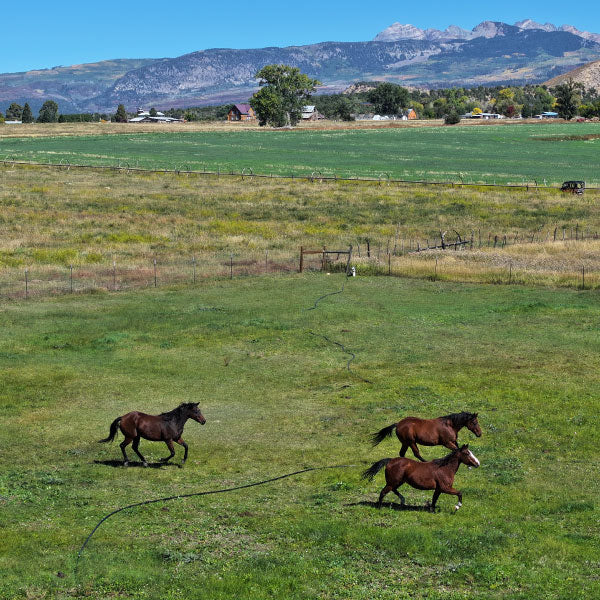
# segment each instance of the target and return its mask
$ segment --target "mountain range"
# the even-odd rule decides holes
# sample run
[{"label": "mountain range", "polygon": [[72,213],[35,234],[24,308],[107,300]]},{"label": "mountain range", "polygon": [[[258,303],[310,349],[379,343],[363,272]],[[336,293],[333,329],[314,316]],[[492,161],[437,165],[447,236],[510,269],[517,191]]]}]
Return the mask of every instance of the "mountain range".
[{"label": "mountain range", "polygon": [[426,29],[395,23],[375,36],[371,42],[325,42],[312,45],[253,49],[208,49],[173,58],[122,59],[19,73],[0,74],[0,111],[11,102],[29,102],[35,112],[44,100],[56,100],[62,112],[114,112],[120,102],[131,111],[139,106],[162,108],[193,106],[246,100],[258,87],[254,74],[265,64],[280,63],[292,65],[322,82],[321,92],[339,91],[353,83],[366,80],[384,80],[409,86],[429,88],[440,87],[540,83],[594,60],[600,59],[600,34],[581,31],[570,25],[557,26],[526,20],[511,25],[487,20],[469,31],[453,25],[444,30]]}]

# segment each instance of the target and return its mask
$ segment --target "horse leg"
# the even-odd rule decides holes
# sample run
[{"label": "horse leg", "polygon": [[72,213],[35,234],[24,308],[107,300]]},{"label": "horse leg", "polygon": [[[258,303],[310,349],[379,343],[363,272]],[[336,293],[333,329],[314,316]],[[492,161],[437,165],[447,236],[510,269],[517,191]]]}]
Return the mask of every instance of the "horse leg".
[{"label": "horse leg", "polygon": [[399,455],[401,456],[399,457],[404,457],[409,446],[409,444],[405,442],[402,442],[402,446]]},{"label": "horse leg", "polygon": [[425,462],[426,462],[424,458],[421,455],[417,446],[415,442],[412,442],[410,445],[411,448],[415,457],[419,459],[420,461]]},{"label": "horse leg", "polygon": [[139,450],[138,451],[140,440],[140,436],[137,436],[133,441],[132,447],[135,452],[140,458],[144,467],[145,467],[149,466],[146,460]]},{"label": "horse leg", "polygon": [[124,466],[128,466],[129,463],[127,455],[125,450],[126,446],[130,444],[133,440],[133,438],[126,436],[122,443],[120,445],[124,459]]},{"label": "horse leg", "polygon": [[170,451],[170,456],[163,458],[159,459],[163,462],[168,462],[175,454],[175,452],[172,440],[165,440],[165,442],[168,447]]},{"label": "horse leg", "polygon": [[403,506],[405,506],[405,497],[397,491],[399,486],[392,490],[395,495],[400,499],[402,507]]},{"label": "horse leg", "polygon": [[177,443],[183,446],[185,450],[184,457],[182,461],[182,466],[184,465],[187,459],[188,453],[188,446],[186,442],[181,438],[183,437],[179,437],[179,439],[175,440]]},{"label": "horse leg", "polygon": [[458,511],[462,505],[462,493],[459,491],[453,488],[449,488],[442,491],[447,494],[456,495],[458,498],[458,502],[455,506],[455,511]]},{"label": "horse leg", "polygon": [[377,504],[377,508],[381,508],[382,502],[385,495],[391,491],[392,491],[392,486],[388,485],[386,485],[382,490],[379,497]]},{"label": "horse leg", "polygon": [[437,487],[434,492],[431,503],[429,506],[429,508],[431,512],[435,512],[435,507],[440,494],[441,494],[442,490],[438,487]]}]

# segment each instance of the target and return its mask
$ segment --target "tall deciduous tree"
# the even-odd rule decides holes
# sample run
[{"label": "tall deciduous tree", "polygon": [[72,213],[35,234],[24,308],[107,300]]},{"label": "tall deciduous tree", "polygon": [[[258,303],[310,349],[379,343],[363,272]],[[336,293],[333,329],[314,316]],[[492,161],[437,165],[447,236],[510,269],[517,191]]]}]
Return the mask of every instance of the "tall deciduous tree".
[{"label": "tall deciduous tree", "polygon": [[33,123],[34,119],[33,114],[30,107],[28,103],[25,103],[21,117],[22,123]]},{"label": "tall deciduous tree", "polygon": [[53,123],[58,121],[58,105],[55,101],[49,100],[44,103],[40,109],[39,114],[37,121],[40,123]]},{"label": "tall deciduous tree", "polygon": [[553,90],[556,96],[556,106],[559,117],[566,119],[570,119],[577,114],[577,110],[581,101],[581,91],[583,86],[579,83],[574,82],[570,77],[565,83],[557,86]]},{"label": "tall deciduous tree", "polygon": [[22,116],[23,109],[18,103],[11,103],[6,112],[6,120],[17,121],[21,120]]},{"label": "tall deciduous tree", "polygon": [[127,122],[127,114],[125,110],[125,108],[123,104],[119,104],[115,115],[114,116],[114,121],[119,123],[123,123]]},{"label": "tall deciduous tree", "polygon": [[299,69],[286,65],[267,65],[256,73],[261,89],[251,97],[250,104],[257,115],[261,126],[268,124],[278,127],[295,125],[300,120],[303,106],[320,83],[318,80],[309,78],[306,74],[301,73]]},{"label": "tall deciduous tree", "polygon": [[400,113],[400,111],[408,106],[410,99],[409,93],[407,89],[395,84],[389,83],[383,83],[368,92],[368,99],[373,105],[376,112],[385,115],[395,115]]}]

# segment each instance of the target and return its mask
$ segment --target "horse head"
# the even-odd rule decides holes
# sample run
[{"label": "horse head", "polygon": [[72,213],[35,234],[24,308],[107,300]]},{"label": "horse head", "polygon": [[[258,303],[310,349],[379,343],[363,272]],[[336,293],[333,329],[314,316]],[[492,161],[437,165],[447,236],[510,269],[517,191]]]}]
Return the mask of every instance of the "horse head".
[{"label": "horse head", "polygon": [[461,462],[470,467],[480,467],[480,461],[476,457],[469,449],[468,444],[464,444],[458,451],[459,458]]},{"label": "horse head", "polygon": [[199,408],[199,403],[189,403],[187,406],[188,411],[187,412],[187,416],[192,419],[204,425],[206,423],[206,419],[202,414]]},{"label": "horse head", "polygon": [[468,421],[467,420],[466,427],[478,437],[481,437],[482,433],[481,429],[479,425],[477,417],[478,417],[478,413],[473,413]]}]

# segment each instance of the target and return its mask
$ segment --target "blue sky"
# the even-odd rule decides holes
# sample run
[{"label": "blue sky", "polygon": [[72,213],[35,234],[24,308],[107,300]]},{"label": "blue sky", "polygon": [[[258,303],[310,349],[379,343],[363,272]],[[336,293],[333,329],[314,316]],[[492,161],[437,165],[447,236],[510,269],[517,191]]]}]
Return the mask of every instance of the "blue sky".
[{"label": "blue sky", "polygon": [[326,41],[366,41],[394,22],[409,23],[422,28],[431,27],[442,29],[451,24],[470,29],[483,20],[496,20],[510,23],[527,18],[559,25],[567,23],[588,31],[600,33],[600,4],[591,0],[581,0],[573,5],[553,0],[528,2],[526,7],[503,6],[485,9],[485,3],[421,2],[401,2],[395,6],[383,3],[372,5],[365,1],[331,0],[326,2],[252,1],[239,2],[203,3],[181,0],[172,4],[150,0],[136,3],[108,0],[101,3],[66,0],[59,3],[31,0],[21,5],[21,9],[4,11],[0,44],[0,72],[12,72],[97,61],[114,58],[147,58],[172,57],[202,49],[218,47],[246,48],[297,45]]}]

